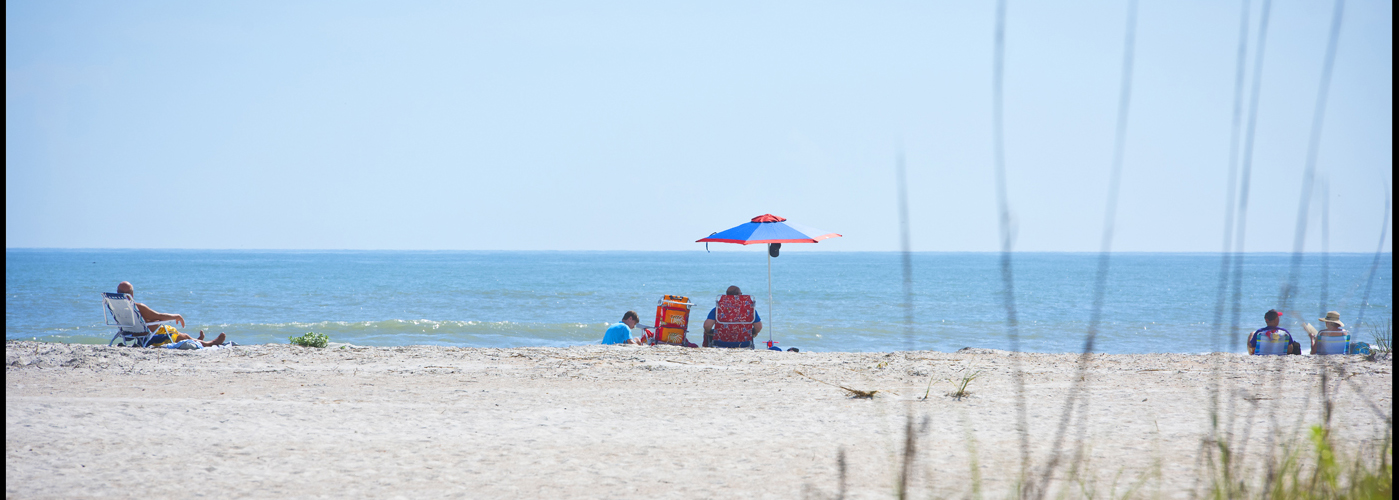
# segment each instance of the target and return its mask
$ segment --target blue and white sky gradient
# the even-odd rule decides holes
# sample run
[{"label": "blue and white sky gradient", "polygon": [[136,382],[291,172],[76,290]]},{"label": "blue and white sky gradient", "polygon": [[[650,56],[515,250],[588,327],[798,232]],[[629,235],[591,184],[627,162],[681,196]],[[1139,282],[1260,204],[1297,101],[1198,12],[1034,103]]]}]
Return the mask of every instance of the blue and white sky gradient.
[{"label": "blue and white sky gradient", "polygon": [[[894,165],[901,149],[907,159],[913,249],[925,251],[991,251],[999,249],[991,144],[991,93],[994,2],[282,2],[6,1],[6,247],[289,249],[701,250],[694,240],[768,212],[846,236],[793,250],[897,250],[899,241]],[[1101,235],[1118,100],[1126,1],[1036,2],[1009,0],[1005,65],[1006,166],[1018,251],[1097,251]],[[1240,2],[1141,0],[1115,251],[1214,252],[1221,250]],[[1384,1],[1347,1],[1317,166],[1330,191],[1330,251],[1374,252],[1379,241],[1392,162],[1392,3]],[[1333,3],[1275,0],[1266,47],[1246,251],[1291,251],[1307,145]],[[1307,251],[1320,250],[1320,190],[1312,206]],[[1251,69],[1260,1],[1253,1],[1249,40]]]}]

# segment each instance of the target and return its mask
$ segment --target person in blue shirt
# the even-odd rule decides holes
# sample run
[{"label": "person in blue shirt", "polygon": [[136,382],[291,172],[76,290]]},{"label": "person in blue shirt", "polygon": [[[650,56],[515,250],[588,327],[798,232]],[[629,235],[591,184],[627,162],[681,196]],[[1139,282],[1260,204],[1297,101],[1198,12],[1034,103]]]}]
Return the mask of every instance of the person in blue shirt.
[{"label": "person in blue shirt", "polygon": [[[711,309],[703,325],[705,338],[705,343],[706,347],[711,347],[713,333],[717,322],[716,318],[717,312],[717,307]],[[752,334],[755,338],[763,327],[761,318],[755,307],[754,314],[754,322],[752,326]],[[742,295],[741,289],[737,286],[729,286],[726,291],[726,295]],[[748,347],[748,343],[742,343],[742,345],[736,346],[725,345],[721,347]]]},{"label": "person in blue shirt", "polygon": [[631,338],[630,330],[636,326],[639,322],[639,317],[637,313],[633,311],[627,311],[622,318],[621,322],[612,325],[606,330],[602,344],[631,344],[638,345],[642,344],[642,340]]}]

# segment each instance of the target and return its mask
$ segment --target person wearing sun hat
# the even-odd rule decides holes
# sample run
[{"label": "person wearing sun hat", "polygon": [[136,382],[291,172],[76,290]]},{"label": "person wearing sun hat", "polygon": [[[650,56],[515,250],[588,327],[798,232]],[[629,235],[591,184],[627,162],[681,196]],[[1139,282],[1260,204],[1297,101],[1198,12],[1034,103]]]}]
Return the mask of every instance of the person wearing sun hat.
[{"label": "person wearing sun hat", "polygon": [[1323,322],[1326,328],[1318,332],[1313,333],[1311,328],[1307,328],[1309,336],[1311,337],[1311,354],[1326,354],[1318,352],[1318,347],[1321,342],[1320,337],[1345,337],[1349,335],[1348,331],[1344,330],[1345,323],[1341,322],[1339,313],[1335,311],[1328,311],[1324,318],[1319,318],[1319,321]]}]

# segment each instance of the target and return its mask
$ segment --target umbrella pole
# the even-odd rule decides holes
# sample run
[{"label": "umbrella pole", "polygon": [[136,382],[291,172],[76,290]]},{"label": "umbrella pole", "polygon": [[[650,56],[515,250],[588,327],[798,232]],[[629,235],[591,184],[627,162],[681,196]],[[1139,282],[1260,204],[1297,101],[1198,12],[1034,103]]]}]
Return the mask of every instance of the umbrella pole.
[{"label": "umbrella pole", "polygon": [[[769,250],[767,260],[768,267],[769,309],[769,323],[768,327],[769,333],[769,342],[772,341],[772,304],[773,306],[772,297],[772,289],[771,266],[771,252]],[[771,347],[770,342],[768,347]]]}]

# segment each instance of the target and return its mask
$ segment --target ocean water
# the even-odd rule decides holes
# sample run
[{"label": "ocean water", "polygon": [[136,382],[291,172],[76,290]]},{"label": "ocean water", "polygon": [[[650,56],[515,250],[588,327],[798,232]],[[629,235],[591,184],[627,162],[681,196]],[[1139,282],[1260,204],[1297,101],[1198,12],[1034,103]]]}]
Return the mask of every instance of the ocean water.
[{"label": "ocean water", "polygon": [[[236,343],[286,343],[289,336],[312,331],[328,334],[333,342],[381,346],[424,344],[475,347],[564,346],[598,343],[606,326],[633,309],[650,325],[658,298],[665,294],[686,295],[698,304],[691,315],[693,340],[715,297],[734,284],[755,297],[767,329],[780,346],[815,351],[955,350],[964,347],[1009,348],[998,253],[914,253],[914,325],[909,336],[905,322],[899,253],[845,253],[805,251],[793,244],[772,262],[772,302],[768,298],[765,250],[756,244],[741,251],[703,252],[220,251],[216,250],[54,250],[6,249],[6,338],[76,343],[106,343],[115,329],[105,326],[99,295],[124,280],[134,282],[137,300],[160,312],[181,313],[189,323],[182,331],[226,332]],[[1287,254],[1246,255],[1241,327],[1216,336],[1213,325],[1220,260],[1218,254],[1114,254],[1096,351],[1113,353],[1242,351],[1245,334],[1262,325],[1262,313],[1275,306],[1291,260]],[[1013,257],[1022,351],[1079,352],[1089,325],[1097,254],[1020,252]],[[1354,328],[1374,254],[1330,254],[1326,305],[1321,303],[1321,256],[1305,257],[1293,316],[1314,320],[1322,310],[1338,310],[1361,341],[1371,339],[1366,325]],[[1392,254],[1382,255],[1365,312],[1366,323],[1382,325],[1392,317]],[[1296,318],[1282,324],[1303,337]]]}]

